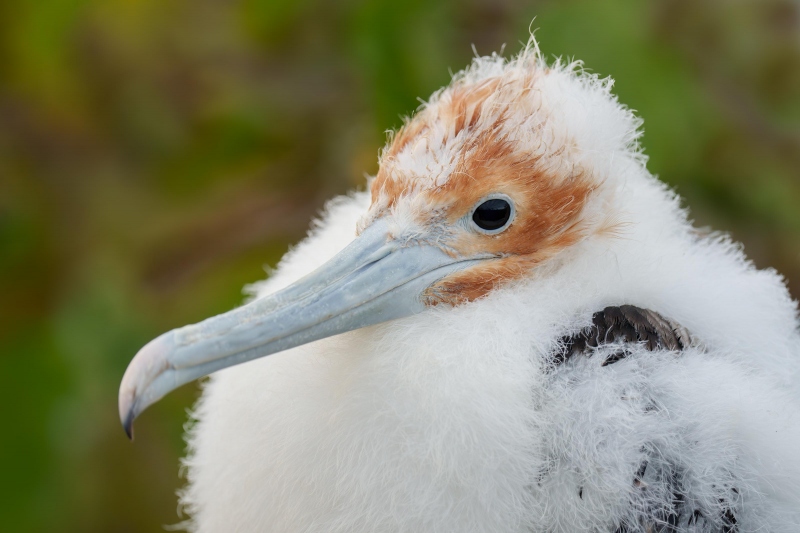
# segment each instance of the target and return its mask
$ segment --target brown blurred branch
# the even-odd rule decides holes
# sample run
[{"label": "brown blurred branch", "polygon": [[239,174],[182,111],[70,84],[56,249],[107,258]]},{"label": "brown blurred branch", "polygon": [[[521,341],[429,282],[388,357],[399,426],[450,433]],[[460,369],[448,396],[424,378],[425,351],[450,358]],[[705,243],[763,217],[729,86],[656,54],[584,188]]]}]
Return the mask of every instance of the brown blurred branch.
[{"label": "brown blurred branch", "polygon": [[293,240],[300,238],[314,215],[321,208],[321,203],[312,192],[303,190],[284,193],[260,194],[247,190],[226,203],[226,205],[213,211],[209,216],[195,222],[190,226],[165,234],[147,255],[152,258],[145,268],[142,276],[146,286],[153,291],[175,291],[202,273],[225,261],[257,246],[276,239]]}]

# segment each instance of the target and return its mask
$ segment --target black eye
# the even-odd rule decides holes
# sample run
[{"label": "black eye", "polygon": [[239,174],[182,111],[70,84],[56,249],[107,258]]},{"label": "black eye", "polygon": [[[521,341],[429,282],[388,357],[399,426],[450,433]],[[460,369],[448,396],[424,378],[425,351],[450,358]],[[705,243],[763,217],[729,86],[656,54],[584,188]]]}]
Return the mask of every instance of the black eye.
[{"label": "black eye", "polygon": [[484,230],[491,231],[498,230],[507,224],[512,214],[512,209],[510,203],[506,200],[499,197],[494,199],[490,199],[484,202],[477,207],[474,212],[472,218],[476,225]]}]

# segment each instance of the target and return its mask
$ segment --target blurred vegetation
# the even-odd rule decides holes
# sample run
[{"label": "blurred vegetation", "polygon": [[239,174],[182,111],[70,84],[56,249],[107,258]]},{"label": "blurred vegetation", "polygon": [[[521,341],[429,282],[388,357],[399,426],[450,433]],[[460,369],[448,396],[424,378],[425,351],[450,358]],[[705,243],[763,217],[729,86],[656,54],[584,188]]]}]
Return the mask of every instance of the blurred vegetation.
[{"label": "blurred vegetation", "polygon": [[388,130],[469,61],[474,52],[517,51],[533,26],[547,56],[581,57],[592,70],[616,78],[619,98],[644,116],[650,168],[684,195],[698,223],[732,232],[760,267],[774,266],[789,278],[794,296],[800,295],[800,3],[796,0],[464,0],[386,2],[305,0],[174,0],[6,0],[0,4],[0,404],[2,411],[0,510],[3,531],[117,532],[160,531],[163,524],[175,524],[184,413],[198,393],[194,384],[172,394],[139,421],[135,445],[126,441],[117,419],[117,385],[127,363],[139,347],[158,333],[234,307],[241,299],[240,286],[265,276],[261,266],[274,264],[291,243],[302,237],[309,221],[325,199],[362,185],[364,172],[375,172],[378,151]]}]

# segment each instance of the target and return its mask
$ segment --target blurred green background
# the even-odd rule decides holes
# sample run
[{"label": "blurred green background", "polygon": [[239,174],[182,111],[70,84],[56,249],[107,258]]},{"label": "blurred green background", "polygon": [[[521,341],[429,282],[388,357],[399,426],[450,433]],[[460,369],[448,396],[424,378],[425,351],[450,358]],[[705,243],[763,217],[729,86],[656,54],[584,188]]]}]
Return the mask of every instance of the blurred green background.
[{"label": "blurred green background", "polygon": [[187,385],[147,412],[137,425],[137,442],[128,443],[117,421],[117,386],[127,363],[139,347],[160,332],[233,308],[243,299],[239,288],[264,276],[263,265],[274,265],[290,244],[299,239],[326,198],[363,185],[365,172],[373,173],[386,131],[469,61],[473,53],[517,52],[533,27],[546,55],[582,58],[594,72],[614,76],[620,99],[644,116],[650,169],[684,195],[697,223],[731,232],[760,267],[774,266],[789,278],[794,297],[800,296],[800,3],[796,0],[468,0],[464,1],[186,0],[4,0],[0,4],[0,496],[0,530],[12,532],[146,532],[179,522],[176,507],[183,424],[198,389]]}]

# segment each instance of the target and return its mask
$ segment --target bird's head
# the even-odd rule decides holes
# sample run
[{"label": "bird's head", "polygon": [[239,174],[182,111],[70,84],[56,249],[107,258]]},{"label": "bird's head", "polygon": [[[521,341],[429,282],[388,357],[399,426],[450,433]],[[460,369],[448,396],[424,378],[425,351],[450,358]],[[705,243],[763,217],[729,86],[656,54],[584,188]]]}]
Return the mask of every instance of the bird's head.
[{"label": "bird's head", "polygon": [[379,173],[370,181],[372,204],[358,225],[356,239],[323,266],[287,288],[222,315],[163,334],[144,346],[131,362],[122,381],[119,399],[120,417],[129,435],[134,417],[171,390],[214,371],[337,334],[422,312],[430,306],[456,306],[479,299],[498,287],[540,273],[542,265],[591,236],[614,231],[616,220],[607,209],[610,179],[622,160],[638,164],[635,147],[638,123],[610,94],[610,83],[578,72],[576,65],[545,65],[534,44],[510,62],[496,56],[477,58],[469,69],[457,75],[449,86],[438,92],[393,136],[381,156]]}]

